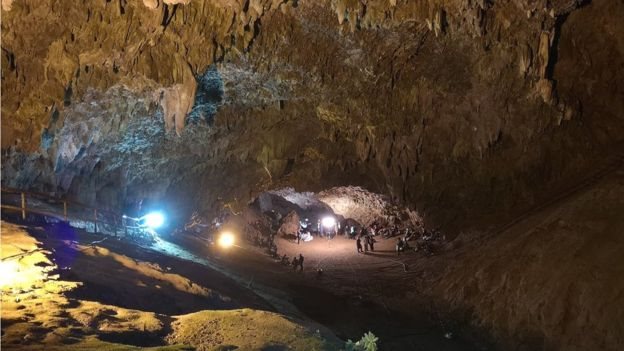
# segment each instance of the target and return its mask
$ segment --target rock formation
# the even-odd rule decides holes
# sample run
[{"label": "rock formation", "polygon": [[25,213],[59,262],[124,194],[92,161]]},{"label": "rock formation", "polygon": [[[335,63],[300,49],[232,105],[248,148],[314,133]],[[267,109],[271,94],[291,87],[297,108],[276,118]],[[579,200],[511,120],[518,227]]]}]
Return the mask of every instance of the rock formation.
[{"label": "rock formation", "polygon": [[[608,83],[622,77],[620,43],[622,4],[601,0],[587,4],[576,1],[427,1],[418,3],[395,1],[332,1],[310,2],[270,1],[232,2],[219,1],[193,2],[188,1],[100,2],[81,5],[24,0],[3,3],[3,77],[2,120],[5,184],[65,192],[119,207],[130,197],[150,193],[185,201],[211,203],[218,197],[248,199],[250,194],[285,184],[317,191],[332,185],[358,184],[399,198],[405,202],[436,214],[431,205],[446,200],[455,210],[464,212],[466,204],[512,207],[520,199],[531,200],[538,189],[587,166],[586,160],[608,148],[621,130],[622,90]],[[225,92],[214,122],[184,126],[198,94],[197,81],[215,63]],[[199,182],[214,191],[189,199],[190,185]],[[110,181],[122,191],[113,195]]]},{"label": "rock formation", "polygon": [[315,0],[182,0],[104,1],[2,0],[2,184],[8,186],[50,191],[120,210],[142,197],[168,204],[181,219],[197,206],[206,211],[221,209],[224,203],[244,204],[260,192],[287,187],[316,192],[339,186],[358,186],[386,195],[420,212],[427,221],[450,228],[468,224],[478,227],[513,216],[572,179],[590,171],[600,157],[621,153],[624,128],[624,2],[611,0]]},{"label": "rock formation", "polygon": [[[213,205],[216,198],[248,200],[251,194],[285,185],[316,191],[335,185],[355,184],[393,196],[434,215],[446,216],[435,208],[440,202],[467,216],[467,204],[478,204],[480,209],[511,208],[521,201],[531,201],[540,190],[574,172],[581,172],[594,155],[602,153],[621,136],[622,88],[610,83],[622,78],[621,25],[622,3],[602,0],[589,3],[577,1],[331,1],[309,2],[275,1],[189,1],[97,2],[80,5],[26,0],[3,3],[3,77],[2,120],[5,184],[63,192],[119,208],[130,198],[148,193],[178,201]],[[188,118],[199,92],[197,84],[214,63],[224,90],[215,119],[190,124]],[[213,191],[188,198],[194,183]]]}]

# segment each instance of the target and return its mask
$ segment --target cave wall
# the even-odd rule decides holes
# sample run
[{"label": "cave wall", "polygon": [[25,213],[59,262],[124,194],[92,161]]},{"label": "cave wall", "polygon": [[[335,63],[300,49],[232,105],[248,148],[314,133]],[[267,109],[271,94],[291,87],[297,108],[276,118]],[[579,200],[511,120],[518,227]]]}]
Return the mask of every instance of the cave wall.
[{"label": "cave wall", "polygon": [[429,263],[427,271],[443,270],[432,285],[409,281],[403,289],[416,296],[424,290],[434,296],[443,298],[460,315],[493,335],[502,350],[620,350],[624,344],[624,284],[621,277],[624,272],[624,258],[620,253],[624,247],[624,240],[621,235],[624,229],[624,167],[620,166],[596,182],[532,215],[503,233],[481,241],[459,240],[454,242],[456,249]]},{"label": "cave wall", "polygon": [[[287,187],[316,192],[343,185],[361,186],[417,208],[429,226],[486,226],[506,219],[590,175],[614,155],[623,154],[624,119],[624,2],[611,0],[438,0],[200,1],[190,0],[98,1],[2,0],[2,185],[56,192],[104,207],[129,208],[144,198],[146,207],[166,204],[170,216],[182,219],[197,207],[206,211],[240,207],[260,192]],[[621,289],[608,289],[621,272],[614,268],[594,287],[592,274],[619,260],[612,236],[619,232],[616,184],[608,186],[568,213],[544,220],[547,231],[512,232],[473,250],[459,248],[456,261],[448,266],[437,284],[431,284],[430,292],[458,308],[466,308],[499,339],[515,343],[516,331],[534,332],[542,349],[571,349],[578,342],[585,350],[602,341],[614,350],[621,338],[610,323],[622,313],[604,314]],[[595,325],[585,338],[577,336],[580,326]],[[499,262],[505,262],[512,275],[500,271]],[[563,292],[571,304],[557,304]],[[560,266],[572,267],[562,277]],[[596,209],[584,218],[585,208]],[[600,292],[611,291],[605,300]],[[593,238],[607,237],[597,244]]]},{"label": "cave wall", "polygon": [[[438,223],[460,222],[469,216],[504,216],[539,199],[545,190],[587,171],[599,156],[619,152],[614,147],[622,139],[624,58],[622,3],[617,1],[548,1],[532,0],[484,1],[433,0],[427,1],[87,1],[83,3],[25,0],[2,3],[2,112],[3,184],[66,193],[86,201],[119,208],[141,197],[165,199],[188,208],[197,205],[209,211],[230,202],[242,205],[260,191],[286,186],[313,192],[340,185],[360,185],[414,206]],[[194,110],[202,75],[214,64],[223,82],[223,97],[212,120],[190,123],[185,114]]]}]

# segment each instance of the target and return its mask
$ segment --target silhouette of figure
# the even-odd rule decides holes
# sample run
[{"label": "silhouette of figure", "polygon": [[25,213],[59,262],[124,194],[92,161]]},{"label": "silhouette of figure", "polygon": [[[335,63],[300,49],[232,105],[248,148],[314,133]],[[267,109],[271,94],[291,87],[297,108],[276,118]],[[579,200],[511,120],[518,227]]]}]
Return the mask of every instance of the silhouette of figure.
[{"label": "silhouette of figure", "polygon": [[396,246],[396,248],[397,255],[398,257],[403,249],[403,242],[402,238],[398,238]]}]

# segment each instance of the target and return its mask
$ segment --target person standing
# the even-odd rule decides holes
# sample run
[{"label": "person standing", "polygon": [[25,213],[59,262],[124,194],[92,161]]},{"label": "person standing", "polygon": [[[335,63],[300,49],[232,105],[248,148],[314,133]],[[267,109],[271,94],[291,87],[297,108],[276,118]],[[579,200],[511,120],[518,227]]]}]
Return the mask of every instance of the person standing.
[{"label": "person standing", "polygon": [[369,238],[368,236],[364,236],[364,246],[365,252],[366,254],[369,250]]},{"label": "person standing", "polygon": [[358,253],[362,253],[363,251],[361,240],[361,239],[358,235],[356,242],[357,251]]},{"label": "person standing", "polygon": [[303,266],[304,258],[300,252],[299,259],[299,261],[298,262],[300,267],[300,271],[303,271]]},{"label": "person standing", "polygon": [[403,249],[403,243],[402,238],[398,238],[397,244],[396,245],[396,249],[397,255],[398,257]]},{"label": "person standing", "polygon": [[374,244],[375,240],[372,236],[368,236],[369,245],[372,252],[374,252]]},{"label": "person standing", "polygon": [[275,233],[270,233],[270,237],[268,241],[268,246],[270,251],[271,250],[275,244],[274,245]]},{"label": "person standing", "polygon": [[297,242],[298,246],[300,244],[301,236],[301,230],[298,230],[297,233]]}]

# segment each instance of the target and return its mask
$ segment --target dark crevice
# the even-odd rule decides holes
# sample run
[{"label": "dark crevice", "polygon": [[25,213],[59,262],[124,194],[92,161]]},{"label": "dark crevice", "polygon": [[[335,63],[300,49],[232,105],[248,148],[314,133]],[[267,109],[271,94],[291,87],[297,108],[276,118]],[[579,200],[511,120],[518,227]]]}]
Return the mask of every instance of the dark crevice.
[{"label": "dark crevice", "polygon": [[545,74],[547,79],[553,80],[554,73],[554,69],[559,57],[559,45],[561,33],[561,29],[568,16],[568,14],[557,17],[555,21],[553,41],[551,47],[549,57],[546,68]]},{"label": "dark crevice", "polygon": [[[546,78],[553,81],[553,87],[556,92],[556,81],[553,79],[554,75],[555,66],[558,61],[559,57],[559,45],[561,38],[561,34],[563,26],[567,19],[569,15],[573,10],[570,11],[562,14],[556,17],[555,21],[553,39],[552,44],[550,50],[549,59],[547,63],[545,75],[546,75],[545,79]],[[592,0],[579,0],[574,9],[575,10],[579,9],[588,5]]]},{"label": "dark crevice", "polygon": [[120,14],[123,15],[125,14],[125,10],[126,0],[119,0],[119,6]]},{"label": "dark crevice", "polygon": [[294,167],[295,161],[295,159],[293,158],[288,158],[286,166],[284,170],[283,176],[286,176],[292,173]]},{"label": "dark crevice", "polygon": [[[261,19],[259,18],[254,21],[253,26],[253,35],[248,44],[246,49],[244,50],[248,53],[251,49],[254,43],[260,32],[261,24]],[[249,29],[245,30],[248,31],[248,30]]]},{"label": "dark crevice", "polygon": [[68,106],[71,104],[71,100],[73,93],[72,85],[71,82],[70,83],[65,90],[64,97],[64,106]]},{"label": "dark crevice", "polygon": [[161,23],[161,25],[166,27],[168,23],[169,15],[169,6],[166,4],[164,4],[163,7],[163,17]]},{"label": "dark crevice", "polygon": [[164,5],[163,18],[161,24],[164,28],[165,27],[163,31],[166,30],[167,27],[170,23],[175,15],[179,5],[177,4],[173,5],[173,7],[170,14],[169,7],[169,5],[165,4]]},{"label": "dark crevice", "polygon": [[2,51],[3,51],[7,59],[9,64],[9,68],[11,71],[15,70],[16,67],[15,62],[15,57],[14,53],[10,51],[3,47],[2,46]]}]

